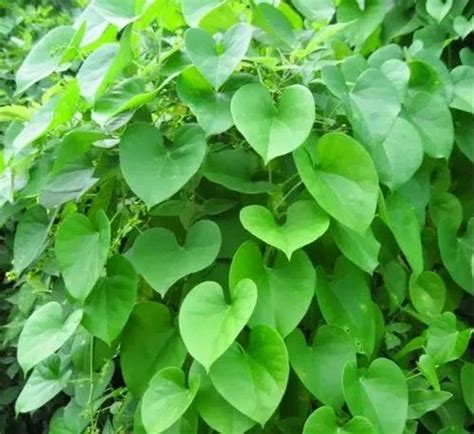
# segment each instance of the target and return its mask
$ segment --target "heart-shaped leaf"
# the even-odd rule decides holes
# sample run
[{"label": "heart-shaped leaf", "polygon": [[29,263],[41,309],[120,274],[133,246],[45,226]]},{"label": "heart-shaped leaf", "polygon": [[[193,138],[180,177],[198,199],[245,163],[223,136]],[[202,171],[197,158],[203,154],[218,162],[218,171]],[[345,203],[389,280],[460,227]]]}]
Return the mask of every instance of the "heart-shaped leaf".
[{"label": "heart-shaped leaf", "polygon": [[223,3],[223,0],[182,0],[182,8],[183,14],[188,24],[193,27],[197,27],[203,18],[212,11],[218,7]]},{"label": "heart-shaped leaf", "polygon": [[269,327],[261,325],[255,327],[251,330],[249,344],[245,351],[236,342],[212,365],[210,372],[210,377],[214,386],[223,397],[240,412],[254,420],[263,426],[268,420],[276,409],[282,398],[287,384],[289,372],[288,355],[284,341],[277,332]]},{"label": "heart-shaped leaf", "polygon": [[337,259],[331,282],[329,282],[322,267],[317,269],[317,276],[316,295],[323,316],[327,323],[345,329],[355,341],[358,352],[370,355],[374,348],[376,335],[375,324],[375,314],[369,288],[364,273],[343,257]]},{"label": "heart-shaped leaf", "polygon": [[186,356],[186,349],[177,330],[173,324],[173,319],[167,307],[159,303],[146,301],[136,305],[122,333],[120,351],[120,364],[123,377],[128,388],[135,397],[140,397],[145,390],[150,380],[160,369],[172,366],[181,368]]},{"label": "heart-shaped leaf", "polygon": [[311,347],[307,346],[302,330],[297,329],[287,337],[286,341],[291,365],[302,382],[313,395],[325,405],[329,405],[336,409],[340,409],[344,403],[342,384],[343,371],[347,362],[356,362],[356,353],[353,339],[341,328],[325,325],[318,328]]},{"label": "heart-shaped leaf", "polygon": [[325,233],[329,226],[329,217],[314,201],[308,200],[303,200],[294,203],[288,208],[285,223],[281,225],[276,223],[273,215],[267,208],[257,205],[251,205],[242,209],[240,213],[240,219],[244,227],[253,235],[268,244],[275,247],[285,253],[289,261],[293,252],[315,241]]},{"label": "heart-shaped leaf", "polygon": [[383,219],[392,232],[400,248],[406,257],[415,274],[419,275],[423,270],[424,264],[421,240],[420,227],[416,217],[415,211],[412,205],[400,193],[396,192],[385,200],[385,212],[380,213]]},{"label": "heart-shaped leaf", "polygon": [[73,312],[65,319],[63,309],[61,305],[55,301],[51,301],[34,311],[29,317],[24,325],[19,338],[17,358],[20,365],[25,372],[29,370],[43,360],[55,352],[73,335],[80,323],[82,318],[82,310],[77,310]]},{"label": "heart-shaped leaf", "polygon": [[346,257],[363,270],[371,275],[378,264],[378,258],[381,246],[380,244],[374,236],[370,226],[365,232],[357,232],[335,221],[332,221],[330,230],[336,244],[341,251]]},{"label": "heart-shaped leaf", "polygon": [[105,213],[101,210],[97,213],[92,221],[83,214],[73,214],[66,218],[58,227],[55,242],[55,251],[58,265],[65,282],[67,290],[74,298],[84,301],[92,290],[100,275],[105,264],[110,244],[110,224]]},{"label": "heart-shaped leaf", "polygon": [[174,143],[168,147],[163,144],[163,139],[160,131],[150,124],[142,123],[137,123],[127,129],[120,142],[120,166],[125,179],[133,192],[145,202],[147,206],[151,207],[169,198],[179,191],[191,178],[198,170],[205,156],[206,148],[204,133],[200,128],[194,125],[187,125],[178,130],[174,139]]},{"label": "heart-shaped leaf", "polygon": [[181,335],[191,356],[208,370],[214,362],[229,348],[249,319],[255,307],[257,300],[257,288],[251,280],[247,279],[241,281],[230,290],[230,299],[227,303],[222,289],[218,283],[212,282],[204,282],[197,286],[187,295],[182,304],[179,316],[179,323]]},{"label": "heart-shaped leaf", "polygon": [[448,158],[452,150],[454,139],[454,131],[452,117],[444,99],[440,95],[424,92],[417,92],[408,98],[405,102],[404,109],[408,118],[418,131],[422,139],[425,153],[434,158]]},{"label": "heart-shaped leaf", "polygon": [[161,228],[153,228],[144,232],[137,237],[133,246],[125,255],[134,266],[138,273],[142,275],[153,288],[163,296],[172,285],[180,279],[190,274],[195,273],[211,265],[217,257],[221,244],[221,236],[219,228],[213,221],[204,220],[196,223],[190,228],[183,246],[179,245],[173,233],[167,229]]},{"label": "heart-shaped leaf", "polygon": [[262,324],[276,329],[284,337],[294,330],[305,314],[308,309],[314,294],[316,279],[314,268],[310,260],[303,251],[297,251],[289,262],[283,255],[277,256],[272,269],[265,266],[258,246],[253,242],[244,242],[233,257],[230,273],[230,283],[231,287],[243,279],[250,279],[254,281],[258,290],[258,298],[255,310],[249,322],[250,326]]},{"label": "heart-shaped leaf", "polygon": [[256,180],[252,179],[262,170],[258,156],[254,154],[241,149],[228,149],[223,151],[208,154],[204,166],[204,176],[212,182],[219,184],[231,190],[247,194],[258,194],[268,192],[272,187],[270,183],[266,180]]},{"label": "heart-shaped leaf", "polygon": [[358,142],[345,134],[337,133],[330,133],[325,135],[315,144],[313,140],[308,140],[304,146],[294,153],[295,162],[303,183],[319,205],[335,219],[352,229],[361,232],[366,230],[374,218],[379,188],[377,174],[371,158]]},{"label": "heart-shaped leaf", "polygon": [[445,303],[446,295],[446,288],[443,280],[438,273],[427,271],[418,276],[413,275],[409,285],[410,299],[415,309],[423,315],[430,316],[434,316],[440,314],[442,311]]},{"label": "heart-shaped leaf", "polygon": [[130,263],[123,256],[117,256],[110,258],[107,264],[107,276],[100,278],[85,303],[84,308],[83,326],[93,335],[98,337],[110,345],[115,338],[119,335],[126,323],[134,305],[137,289],[137,284],[138,280],[135,271]]},{"label": "heart-shaped leaf", "polygon": [[182,72],[177,82],[177,90],[179,98],[187,105],[196,117],[198,123],[208,136],[222,133],[230,128],[233,124],[230,108],[231,97],[228,93],[217,92],[208,84],[203,76],[194,68],[189,68]]},{"label": "heart-shaped leaf", "polygon": [[309,135],[315,118],[315,105],[313,97],[309,89],[301,85],[294,85],[283,89],[278,105],[275,107],[270,93],[262,84],[250,84],[240,88],[235,94],[231,102],[232,117],[237,128],[256,152],[263,158],[266,163],[277,157],[291,152],[300,146]]},{"label": "heart-shaped leaf", "polygon": [[250,26],[245,23],[238,23],[229,29],[224,35],[221,43],[217,46],[211,34],[202,29],[194,28],[188,29],[185,35],[185,43],[187,52],[191,60],[196,67],[217,91],[223,83],[224,84],[241,61],[247,52],[252,36],[252,30]]},{"label": "heart-shaped leaf", "polygon": [[38,205],[27,210],[20,219],[15,233],[14,246],[14,272],[18,275],[34,261],[39,256],[45,247],[45,241],[52,223],[49,218],[45,209]]},{"label": "heart-shaped leaf", "polygon": [[203,420],[212,428],[218,432],[233,434],[240,434],[248,430],[255,425],[255,422],[240,412],[226,401],[216,390],[204,368],[195,361],[190,370],[190,379],[196,376],[200,376],[200,385],[199,390],[194,400],[194,404]]},{"label": "heart-shaped leaf", "polygon": [[365,417],[357,416],[352,419],[343,426],[340,426],[333,408],[328,406],[324,406],[314,411],[305,422],[303,434],[377,434],[372,424]]},{"label": "heart-shaped leaf", "polygon": [[144,394],[141,403],[141,416],[144,427],[147,433],[161,433],[169,428],[184,414],[191,404],[199,388],[199,376],[189,382],[189,388],[186,387],[185,380],[185,374],[181,369],[171,367],[160,370],[151,380],[148,388]]},{"label": "heart-shaped leaf", "polygon": [[348,363],[344,371],[343,381],[344,395],[352,415],[366,417],[374,426],[378,434],[403,434],[408,412],[408,389],[405,377],[400,368],[391,360],[380,358],[373,361],[368,369],[359,371],[355,363]]}]

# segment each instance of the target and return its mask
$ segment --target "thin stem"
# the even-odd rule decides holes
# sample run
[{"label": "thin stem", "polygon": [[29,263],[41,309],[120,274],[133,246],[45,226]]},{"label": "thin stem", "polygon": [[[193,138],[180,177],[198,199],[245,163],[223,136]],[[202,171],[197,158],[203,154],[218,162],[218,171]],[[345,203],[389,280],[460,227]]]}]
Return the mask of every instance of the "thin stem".
[{"label": "thin stem", "polygon": [[93,370],[94,372],[93,366],[94,344],[94,336],[91,336],[90,342],[89,359],[89,371],[90,376],[89,381],[90,381],[88,401],[91,430],[92,434],[95,430],[95,423],[93,415],[94,414],[93,401]]},{"label": "thin stem", "polygon": [[277,204],[275,207],[275,210],[279,208],[293,192],[297,189],[302,185],[302,181],[301,180],[291,188],[282,198]]}]

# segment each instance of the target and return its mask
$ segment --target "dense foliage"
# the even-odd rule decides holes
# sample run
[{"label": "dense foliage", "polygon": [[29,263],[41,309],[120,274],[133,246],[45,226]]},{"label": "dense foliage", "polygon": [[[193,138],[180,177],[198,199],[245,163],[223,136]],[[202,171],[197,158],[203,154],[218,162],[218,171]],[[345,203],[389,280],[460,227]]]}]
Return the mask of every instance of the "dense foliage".
[{"label": "dense foliage", "polygon": [[466,0],[278,0],[94,0],[90,3],[0,0],[0,144],[0,266],[5,273],[0,294],[0,431],[8,433],[120,433],[413,434],[417,433],[458,434],[472,432],[474,425],[474,353],[469,349],[473,320],[474,193],[472,179],[474,155],[474,53],[469,49],[474,6]]}]

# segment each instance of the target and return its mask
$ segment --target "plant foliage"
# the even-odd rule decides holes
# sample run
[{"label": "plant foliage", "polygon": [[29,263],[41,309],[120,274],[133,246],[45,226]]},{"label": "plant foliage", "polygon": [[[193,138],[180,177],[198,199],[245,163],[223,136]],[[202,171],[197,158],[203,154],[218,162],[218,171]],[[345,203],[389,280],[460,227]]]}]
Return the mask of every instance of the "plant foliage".
[{"label": "plant foliage", "polygon": [[94,0],[80,9],[67,2],[8,2],[0,16],[0,103],[0,266],[4,274],[0,299],[0,385],[0,431],[16,433],[253,434],[466,434],[474,428],[474,358],[469,343],[473,329],[474,198],[472,180],[474,153],[474,55],[471,49],[474,7],[466,0],[280,0]]}]

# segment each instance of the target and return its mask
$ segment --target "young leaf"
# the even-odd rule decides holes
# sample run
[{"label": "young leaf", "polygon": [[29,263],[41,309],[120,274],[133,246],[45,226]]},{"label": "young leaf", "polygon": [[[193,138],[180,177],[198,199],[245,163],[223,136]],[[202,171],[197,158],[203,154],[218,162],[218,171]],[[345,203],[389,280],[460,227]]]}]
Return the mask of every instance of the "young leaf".
[{"label": "young leaf", "polygon": [[329,406],[323,406],[314,411],[305,422],[303,434],[377,434],[372,424],[365,417],[357,416],[347,422],[344,426],[340,426],[333,408]]},{"label": "young leaf", "polygon": [[377,175],[371,158],[358,142],[345,134],[337,133],[329,133],[324,136],[315,144],[310,138],[305,145],[293,154],[297,168],[303,182],[310,193],[321,207],[339,222],[354,230],[361,232],[366,230],[374,218],[378,192],[378,182]]},{"label": "young leaf", "polygon": [[437,274],[433,272],[427,271],[417,277],[415,276],[411,279],[409,289],[411,302],[417,311],[423,315],[430,316],[436,316],[442,312],[446,298],[446,288],[443,279]]},{"label": "young leaf", "polygon": [[285,253],[289,261],[295,251],[313,242],[319,238],[325,233],[329,226],[329,217],[315,202],[308,200],[294,202],[287,210],[286,220],[284,224],[280,225],[276,223],[272,214],[267,208],[257,205],[251,205],[242,209],[240,213],[240,219],[244,228],[248,230],[251,234]]},{"label": "young leaf", "polygon": [[324,325],[318,328],[311,347],[307,346],[303,333],[298,328],[287,337],[286,341],[291,365],[304,385],[319,401],[336,409],[340,409],[344,403],[344,399],[342,387],[342,378],[344,367],[349,362],[356,363],[356,352],[353,340],[343,329],[328,325]]},{"label": "young leaf", "polygon": [[297,251],[289,262],[283,255],[277,256],[272,268],[265,266],[261,253],[257,245],[252,242],[246,242],[239,247],[233,258],[229,276],[231,288],[243,279],[250,279],[254,281],[258,290],[258,301],[249,323],[251,327],[261,324],[269,326],[275,329],[284,337],[294,330],[305,314],[313,298],[316,278],[312,263],[303,251]]},{"label": "young leaf", "polygon": [[461,383],[464,400],[471,413],[474,413],[474,363],[465,363],[461,370]]},{"label": "young leaf", "polygon": [[168,199],[180,190],[198,170],[205,156],[206,144],[203,131],[195,125],[187,125],[178,130],[172,146],[164,146],[160,131],[150,124],[138,123],[129,127],[121,138],[119,151],[120,155],[120,166],[125,179],[134,193],[142,199],[149,208]]},{"label": "young leaf", "polygon": [[83,214],[73,214],[66,218],[59,226],[55,241],[55,251],[58,265],[65,282],[67,289],[71,296],[83,302],[92,290],[100,275],[105,264],[110,244],[110,224],[105,213],[101,210],[92,221]]},{"label": "young leaf", "polygon": [[222,288],[216,282],[203,282],[188,293],[181,306],[179,317],[180,331],[184,342],[191,356],[201,364],[208,371],[213,363],[229,348],[249,319],[255,307],[257,300],[257,289],[253,281],[245,279],[232,286],[230,292],[230,300],[226,300]]},{"label": "young leaf", "polygon": [[197,27],[205,16],[218,7],[222,4],[223,0],[182,0],[182,9],[184,17],[189,26],[193,27]]},{"label": "young leaf", "polygon": [[159,303],[148,301],[137,303],[122,333],[120,352],[120,364],[125,383],[135,397],[140,397],[146,389],[151,378],[161,369],[172,366],[181,367],[186,356],[186,349],[176,329],[173,325],[171,314],[167,307]]},{"label": "young leaf", "polygon": [[266,164],[271,160],[279,156],[287,154],[299,147],[309,135],[315,118],[315,106],[313,97],[309,89],[301,85],[294,85],[283,89],[277,107],[275,107],[270,93],[262,84],[249,84],[240,88],[233,97],[231,103],[232,117],[237,128],[256,152],[261,156]]},{"label": "young leaf", "polygon": [[267,326],[259,325],[251,329],[249,345],[244,351],[236,342],[212,365],[210,372],[210,378],[217,391],[233,406],[242,413],[257,422],[262,426],[266,423],[278,406],[283,396],[287,384],[289,372],[288,356],[284,341],[276,331]]},{"label": "young leaf", "polygon": [[356,364],[352,362],[345,367],[343,379],[344,396],[351,412],[355,416],[362,416],[368,419],[373,425],[377,433],[384,434],[403,434],[408,412],[408,390],[405,377],[399,367],[393,362],[387,359],[380,358],[373,361],[367,370],[358,371]]},{"label": "young leaf", "polygon": [[62,306],[55,301],[51,301],[33,312],[24,325],[19,338],[17,358],[20,365],[25,372],[29,371],[33,367],[54,353],[73,335],[80,323],[82,318],[82,310],[77,310],[73,312],[65,318]]},{"label": "young leaf", "polygon": [[98,337],[110,345],[117,337],[124,327],[133,308],[137,290],[137,284],[138,280],[135,271],[129,262],[123,256],[115,256],[110,258],[106,266],[107,276],[99,279],[91,293],[86,300],[84,307],[83,326],[93,335]]},{"label": "young leaf", "polygon": [[185,412],[191,404],[196,394],[199,387],[199,377],[195,378],[189,382],[189,388],[186,387],[184,372],[178,368],[170,367],[161,370],[152,378],[148,387],[143,396],[141,403],[141,416],[144,428],[150,433],[157,433],[162,432],[171,427]]},{"label": "young leaf", "polygon": [[[219,228],[213,221],[203,220],[196,223],[190,228],[184,245],[179,245],[173,233],[165,228],[151,228],[138,236],[133,246],[125,255],[134,266],[138,273],[142,275],[153,288],[163,296],[173,284],[182,278],[190,274],[195,273],[211,265],[217,257],[221,244],[221,236]],[[160,245],[160,250],[154,247]]]},{"label": "young leaf", "polygon": [[196,67],[213,87],[216,91],[224,84],[241,61],[247,52],[252,36],[252,28],[245,23],[239,23],[231,27],[224,35],[218,47],[211,34],[202,29],[194,28],[188,29],[185,35],[185,43],[187,52],[191,60]]}]

